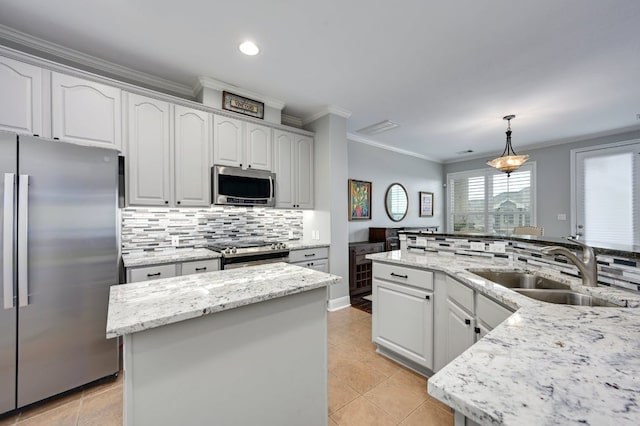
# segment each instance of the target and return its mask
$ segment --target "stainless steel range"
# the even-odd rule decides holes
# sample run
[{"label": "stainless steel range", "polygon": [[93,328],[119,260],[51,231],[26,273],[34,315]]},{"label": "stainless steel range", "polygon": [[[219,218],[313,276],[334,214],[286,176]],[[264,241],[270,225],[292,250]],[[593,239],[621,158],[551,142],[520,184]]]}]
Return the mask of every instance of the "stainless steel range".
[{"label": "stainless steel range", "polygon": [[258,265],[262,264],[280,262],[288,262],[289,249],[285,243],[273,243],[262,241],[238,241],[239,242],[209,244],[206,248],[221,253],[222,257],[222,269],[232,269]]}]

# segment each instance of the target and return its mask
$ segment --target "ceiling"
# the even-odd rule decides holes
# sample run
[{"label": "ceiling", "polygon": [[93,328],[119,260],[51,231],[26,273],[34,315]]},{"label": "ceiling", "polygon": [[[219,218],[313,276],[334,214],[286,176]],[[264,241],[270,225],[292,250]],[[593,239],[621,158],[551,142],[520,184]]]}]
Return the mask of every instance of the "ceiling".
[{"label": "ceiling", "polygon": [[[489,0],[428,1],[342,0],[309,1],[279,0],[207,1],[131,0],[3,0],[0,4],[0,23],[22,32],[133,69],[193,87],[199,76],[206,76],[286,102],[284,113],[304,118],[331,104],[353,112],[347,123],[349,133],[388,118],[401,126],[366,139],[412,152],[441,162],[466,158],[456,153],[468,149],[489,157],[503,151],[506,125],[501,116],[512,114],[513,143],[517,153],[526,153],[526,147],[592,134],[640,126],[640,24],[640,2],[636,0],[543,0],[524,2]],[[254,57],[243,56],[236,47],[247,38],[256,41],[262,52]]]}]

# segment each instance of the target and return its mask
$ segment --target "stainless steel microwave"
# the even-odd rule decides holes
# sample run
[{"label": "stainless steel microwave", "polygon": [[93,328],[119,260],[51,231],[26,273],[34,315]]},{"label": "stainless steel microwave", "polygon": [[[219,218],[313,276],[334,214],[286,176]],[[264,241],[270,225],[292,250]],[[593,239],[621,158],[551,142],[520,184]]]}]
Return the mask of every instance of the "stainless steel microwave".
[{"label": "stainless steel microwave", "polygon": [[252,169],[244,169],[237,167],[214,165],[212,169],[211,177],[212,181],[212,203],[218,205],[254,206],[275,207],[275,173]]}]

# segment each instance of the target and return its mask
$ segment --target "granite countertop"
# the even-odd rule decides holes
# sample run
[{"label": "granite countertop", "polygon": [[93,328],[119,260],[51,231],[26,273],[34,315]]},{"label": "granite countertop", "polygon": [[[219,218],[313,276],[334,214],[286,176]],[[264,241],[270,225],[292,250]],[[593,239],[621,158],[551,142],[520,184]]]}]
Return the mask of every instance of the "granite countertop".
[{"label": "granite countertop", "polygon": [[165,264],[199,260],[212,259],[221,258],[220,253],[204,248],[186,248],[184,249],[149,251],[137,253],[122,254],[122,257],[125,268],[138,267]]},{"label": "granite countertop", "polygon": [[[407,235],[420,235],[447,238],[445,237],[476,239],[488,239],[512,241],[519,241],[563,246],[569,248],[576,249],[578,246],[566,238],[551,237],[543,236],[517,235],[504,235],[476,233],[444,233],[424,232],[400,231],[399,233]],[[599,242],[583,241],[593,247],[597,254],[625,257],[635,259],[640,259],[640,245],[625,245]]]},{"label": "granite countertop", "polygon": [[[629,308],[611,308],[557,305],[536,301],[471,273],[467,269],[488,267],[483,259],[463,259],[449,255],[395,251],[366,255],[372,260],[445,272],[480,292],[517,310],[512,316],[429,379],[428,391],[434,397],[482,425],[512,425],[599,424],[637,425],[640,418],[640,408],[637,402],[640,391],[640,309],[630,309],[640,307],[640,294],[605,287],[589,288],[582,286],[579,279],[552,273],[537,273],[566,283],[575,288]],[[524,269],[505,264],[497,266],[492,264],[491,269]]]},{"label": "granite countertop", "polygon": [[251,267],[213,272],[113,286],[110,289],[110,294],[106,333],[109,338],[137,332],[247,305],[332,285],[340,281],[340,277],[284,263],[273,263]]},{"label": "granite countertop", "polygon": [[291,250],[298,250],[315,248],[330,247],[330,244],[326,243],[322,243],[302,242],[296,242],[298,241],[294,242],[287,243],[288,248]]}]

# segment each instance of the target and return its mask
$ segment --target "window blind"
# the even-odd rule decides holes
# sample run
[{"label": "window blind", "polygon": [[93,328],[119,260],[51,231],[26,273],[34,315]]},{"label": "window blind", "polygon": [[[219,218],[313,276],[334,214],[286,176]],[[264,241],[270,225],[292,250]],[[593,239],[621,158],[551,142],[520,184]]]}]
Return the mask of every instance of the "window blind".
[{"label": "window blind", "polygon": [[511,234],[515,226],[530,226],[535,225],[534,214],[535,210],[533,192],[535,167],[534,163],[530,163],[512,173],[508,181],[505,173],[497,173],[492,169],[484,169],[458,173],[448,174],[448,220],[447,227],[450,232],[484,232],[506,234]]}]

